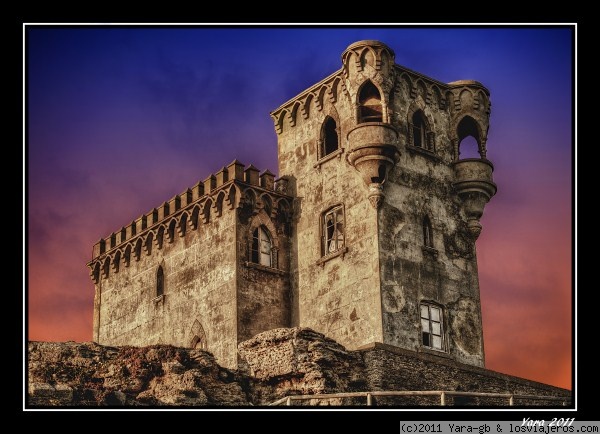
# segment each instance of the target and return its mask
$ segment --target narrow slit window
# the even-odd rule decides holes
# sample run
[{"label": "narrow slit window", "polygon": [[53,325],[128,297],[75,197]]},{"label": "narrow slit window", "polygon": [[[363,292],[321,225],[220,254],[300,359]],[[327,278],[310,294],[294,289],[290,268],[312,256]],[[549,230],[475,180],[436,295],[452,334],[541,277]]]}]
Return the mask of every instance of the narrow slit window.
[{"label": "narrow slit window", "polygon": [[423,230],[423,243],[425,247],[433,248],[433,235],[431,222],[428,216],[423,217],[423,224],[422,222]]},{"label": "narrow slit window", "polygon": [[163,267],[159,266],[157,271],[156,278],[156,296],[162,296],[164,293],[164,274]]}]

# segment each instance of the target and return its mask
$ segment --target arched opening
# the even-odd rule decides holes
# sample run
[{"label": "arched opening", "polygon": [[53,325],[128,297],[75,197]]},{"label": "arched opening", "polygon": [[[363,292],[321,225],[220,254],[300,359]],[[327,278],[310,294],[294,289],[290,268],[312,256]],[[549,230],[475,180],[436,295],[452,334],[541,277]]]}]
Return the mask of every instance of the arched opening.
[{"label": "arched opening", "polygon": [[218,196],[215,202],[215,215],[218,217],[222,215],[223,206],[223,202],[225,197],[225,193],[221,192]]},{"label": "arched opening", "polygon": [[203,213],[203,221],[205,224],[210,222],[210,214],[211,210],[210,209],[212,206],[212,202],[211,200],[207,200],[204,204]]},{"label": "arched opening", "polygon": [[156,240],[157,247],[160,249],[162,249],[164,238],[165,229],[164,226],[160,225],[157,231]]},{"label": "arched opening", "polygon": [[272,266],[272,239],[270,233],[263,225],[253,230],[251,248],[251,262],[265,266],[270,267]]},{"label": "arched opening", "polygon": [[121,260],[121,252],[119,251],[117,251],[112,261],[112,266],[114,271],[117,272],[119,271],[119,268]]},{"label": "arched opening", "polygon": [[103,264],[102,271],[102,275],[104,278],[108,278],[109,274],[110,264],[110,257],[107,257],[104,262]]},{"label": "arched opening", "polygon": [[197,229],[199,221],[198,222],[200,211],[200,210],[199,206],[195,206],[193,209],[191,216],[191,223],[192,227],[194,230]]},{"label": "arched opening", "polygon": [[154,239],[154,237],[153,232],[149,232],[146,238],[144,245],[145,250],[147,255],[150,255],[152,252],[152,247]]},{"label": "arched opening", "polygon": [[98,283],[100,276],[100,263],[98,262],[96,262],[93,269],[92,274],[92,278],[94,282],[94,283]]},{"label": "arched opening", "polygon": [[168,242],[173,244],[175,237],[176,220],[172,219],[169,224],[167,232],[168,238]]},{"label": "arched opening", "polygon": [[130,264],[131,252],[132,248],[131,244],[128,244],[125,249],[123,257],[125,267],[128,267]]},{"label": "arched opening", "polygon": [[196,319],[193,324],[190,331],[190,335],[192,336],[190,343],[190,348],[196,349],[207,350],[207,340],[205,332],[199,321]]},{"label": "arched opening", "polygon": [[428,216],[424,216],[422,224],[423,234],[423,243],[425,247],[433,248],[433,235],[431,222]]},{"label": "arched opening", "polygon": [[178,232],[180,236],[184,236],[186,232],[187,228],[187,217],[188,217],[187,213],[184,212],[181,217],[178,226]]},{"label": "arched opening", "polygon": [[426,124],[424,118],[423,112],[419,110],[413,114],[412,121],[412,140],[413,146],[423,148],[427,148],[427,135]]},{"label": "arched opening", "polygon": [[339,140],[337,130],[337,125],[334,119],[330,117],[327,117],[322,127],[321,138],[321,142],[320,159],[336,151],[339,147]]},{"label": "arched opening", "polygon": [[381,98],[380,93],[376,86],[371,82],[367,80],[363,85],[360,91],[359,98],[359,123],[366,122],[383,122]]},{"label": "arched opening", "polygon": [[476,121],[469,116],[465,116],[460,122],[457,128],[457,132],[459,143],[459,159],[474,158],[481,158],[481,154],[480,150],[481,144],[481,140],[479,130]]},{"label": "arched opening", "polygon": [[261,199],[265,213],[270,217],[272,213],[273,209],[272,201],[271,201],[270,197],[266,194],[262,196],[261,195]]},{"label": "arched opening", "polygon": [[163,267],[159,265],[156,275],[156,296],[162,296],[164,293],[164,274]]},{"label": "arched opening", "polygon": [[479,151],[479,146],[476,139],[472,136],[467,136],[460,142],[459,147],[459,159],[466,159],[473,158],[477,159],[481,158]]},{"label": "arched opening", "polygon": [[142,239],[140,238],[138,238],[135,245],[134,252],[135,260],[138,261],[140,260],[142,248]]},{"label": "arched opening", "polygon": [[200,337],[195,335],[192,339],[191,346],[191,348],[195,349],[206,350],[207,346],[205,340]]}]

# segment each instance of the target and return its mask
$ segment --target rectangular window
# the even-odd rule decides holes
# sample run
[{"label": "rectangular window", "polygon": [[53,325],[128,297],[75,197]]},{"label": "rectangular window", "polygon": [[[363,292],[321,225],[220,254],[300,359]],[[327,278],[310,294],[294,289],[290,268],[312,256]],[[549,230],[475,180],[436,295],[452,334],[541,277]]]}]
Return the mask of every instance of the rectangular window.
[{"label": "rectangular window", "polygon": [[344,248],[344,215],[343,206],[339,205],[324,213],[322,217],[322,255],[325,256],[334,253]]},{"label": "rectangular window", "polygon": [[429,304],[421,304],[421,313],[420,313],[422,333],[422,342],[423,346],[439,350],[443,350],[443,337],[442,316],[442,312],[440,308]]}]

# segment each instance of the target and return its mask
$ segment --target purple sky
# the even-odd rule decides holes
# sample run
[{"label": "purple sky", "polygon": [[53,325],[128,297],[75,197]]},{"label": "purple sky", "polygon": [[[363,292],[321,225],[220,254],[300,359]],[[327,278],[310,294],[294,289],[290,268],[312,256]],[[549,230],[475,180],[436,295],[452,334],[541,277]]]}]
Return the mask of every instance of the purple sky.
[{"label": "purple sky", "polygon": [[486,207],[478,251],[487,368],[564,387],[571,388],[571,298],[573,290],[571,272],[572,110],[572,32],[565,28],[262,28],[65,28],[27,28],[28,214],[28,310],[29,340],[92,340],[93,286],[86,267],[94,243],[235,159],[277,173],[276,135],[268,112],[341,67],[341,53],[353,42],[364,39],[379,39],[395,50],[397,63],[444,82],[470,78],[482,82],[491,92],[492,108],[487,157],[494,163],[498,193]]}]

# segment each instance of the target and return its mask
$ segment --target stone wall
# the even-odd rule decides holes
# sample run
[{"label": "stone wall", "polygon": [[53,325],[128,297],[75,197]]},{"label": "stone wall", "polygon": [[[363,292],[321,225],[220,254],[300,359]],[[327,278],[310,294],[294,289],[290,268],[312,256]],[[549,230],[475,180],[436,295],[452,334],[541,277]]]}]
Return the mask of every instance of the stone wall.
[{"label": "stone wall", "polygon": [[[495,192],[485,155],[490,108],[489,93],[480,83],[469,80],[445,84],[395,64],[393,50],[378,41],[360,41],[349,46],[342,55],[342,68],[287,102],[272,113],[278,138],[279,175],[288,178],[295,201],[295,226],[292,240],[291,275],[293,324],[312,328],[334,338],[351,350],[372,342],[381,342],[413,350],[426,350],[421,333],[420,304],[426,303],[439,307],[442,313],[441,351],[458,361],[478,366],[484,366],[483,336],[475,242],[481,228],[479,221],[484,205]],[[484,177],[468,175],[463,189],[468,195],[483,186],[486,194],[477,197],[479,208],[473,206],[468,216],[456,188],[457,180],[455,165],[459,157],[459,143],[467,136],[474,136],[482,159],[474,159],[474,165],[488,168]],[[343,204],[345,216],[345,250],[331,259],[321,251],[322,224],[320,218],[327,209],[336,204]],[[361,91],[365,86],[375,88],[379,95],[380,119],[361,118]],[[323,158],[324,128],[329,119],[335,120],[339,149]],[[421,117],[423,135],[418,144],[413,128],[416,114]],[[430,221],[431,245],[426,245],[424,238],[424,218]]]},{"label": "stone wall", "polygon": [[[94,245],[92,261],[88,264],[95,287],[94,312],[94,341],[108,345],[139,345],[165,344],[210,350],[221,364],[230,368],[237,368],[237,344],[259,332],[290,325],[289,263],[290,199],[285,193],[285,184],[276,185],[273,174],[268,171],[261,173],[252,165],[246,166],[236,160],[204,181],[134,221]],[[251,250],[253,231],[263,225],[272,237],[273,264],[265,266],[252,263]],[[163,281],[161,295],[158,281]]]},{"label": "stone wall", "polygon": [[[123,268],[117,273],[112,273],[97,285],[101,293],[99,334],[96,338],[98,343],[106,345],[135,345],[139,346],[166,343],[182,347],[192,346],[195,335],[202,340],[197,346],[210,349],[223,366],[236,367],[237,324],[236,317],[236,211],[225,208],[221,216],[201,225],[197,231],[189,231],[182,237],[176,236],[171,244],[165,240],[162,250],[155,247],[149,255],[142,254],[139,261],[132,261],[127,269]],[[156,286],[157,270],[160,265],[164,271],[164,297],[157,299]]]},{"label": "stone wall", "polygon": [[[382,342],[413,350],[422,348],[419,304],[424,301],[442,307],[444,334],[443,349],[456,360],[478,366],[484,366],[483,336],[475,242],[466,225],[467,220],[458,197],[453,189],[454,175],[453,165],[454,155],[451,130],[452,108],[437,98],[426,98],[429,93],[423,81],[421,90],[412,95],[413,83],[404,75],[399,76],[390,98],[393,102],[391,122],[399,132],[400,157],[385,183],[385,200],[378,213],[379,233],[379,247],[384,337]],[[433,136],[432,151],[410,145],[412,115],[418,110],[424,114]],[[423,224],[426,217],[431,224],[432,248],[425,246]],[[469,107],[463,105],[464,112],[468,112]],[[480,111],[486,110],[482,104]],[[426,83],[430,90],[432,84]]]},{"label": "stone wall", "polygon": [[[359,173],[346,162],[348,147],[346,136],[355,123],[354,115],[356,110],[339,85],[335,87],[331,97],[326,96],[317,104],[314,99],[307,105],[306,116],[297,115],[293,127],[286,116],[278,135],[279,175],[289,179],[291,191],[295,197],[294,226],[291,257],[291,279],[294,301],[292,324],[312,328],[328,335],[349,348],[353,348],[375,341],[382,341],[381,305],[379,275],[377,212],[371,205],[365,192],[366,188]],[[343,205],[345,220],[345,247],[342,254],[327,259],[322,249],[322,214],[334,205]],[[340,149],[324,158],[320,158],[318,149],[321,145],[321,128],[327,116],[333,118],[337,124]]]},{"label": "stone wall", "polygon": [[[289,256],[290,244],[285,228],[286,223],[270,217],[264,209],[255,213],[243,208],[238,212],[237,231],[238,266],[237,279],[237,326],[238,342],[248,339],[260,332],[280,327],[289,327],[291,318],[291,299],[289,285]],[[249,247],[252,241],[253,230],[260,226],[266,227],[273,237],[273,247],[277,253],[273,255],[273,260],[277,262],[271,268],[252,263],[249,256]]]},{"label": "stone wall", "polygon": [[[366,368],[364,373],[370,390],[437,390],[532,395],[564,398],[564,401],[550,401],[526,399],[515,399],[514,406],[539,406],[562,407],[564,402],[570,403],[572,393],[568,390],[458,362],[439,354],[431,354],[423,352],[415,352],[389,345],[376,343],[360,350]],[[507,398],[491,398],[453,397],[446,398],[448,405],[467,405],[508,406]],[[380,405],[439,405],[439,396],[423,398],[393,398],[387,397],[375,398]]]},{"label": "stone wall", "polygon": [[[211,354],[203,350],[179,348],[166,345],[143,347],[109,347],[91,343],[30,342],[28,350],[28,406],[35,406],[246,406],[263,406],[290,395],[305,395],[376,391],[450,391],[508,393],[559,397],[570,404],[571,391],[461,363],[435,355],[418,353],[383,344],[374,344],[357,351],[349,351],[338,343],[313,330],[302,328],[282,328],[264,332],[239,345],[239,353],[244,362],[244,369],[232,370],[219,366]],[[439,396],[433,397],[374,397],[371,404],[379,406],[410,407],[439,405]],[[507,399],[447,397],[447,404],[453,406],[478,405],[501,407],[509,405]],[[364,396],[356,398],[312,399],[304,401],[293,401],[294,405],[322,405],[364,406],[367,400]],[[514,400],[516,406],[562,407],[563,401],[535,400]]]}]

